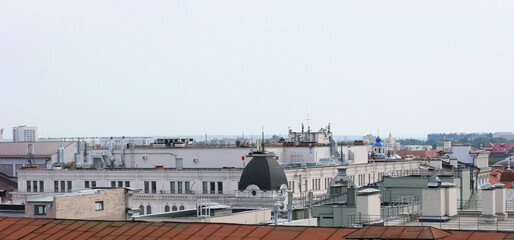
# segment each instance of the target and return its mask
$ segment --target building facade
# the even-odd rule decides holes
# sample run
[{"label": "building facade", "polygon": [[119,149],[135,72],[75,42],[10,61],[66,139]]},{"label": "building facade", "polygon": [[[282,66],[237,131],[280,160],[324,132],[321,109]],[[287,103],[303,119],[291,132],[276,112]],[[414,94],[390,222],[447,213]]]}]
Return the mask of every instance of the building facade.
[{"label": "building facade", "polygon": [[[176,169],[108,169],[58,170],[43,169],[35,170],[20,170],[18,176],[18,191],[13,194],[13,202],[22,204],[27,196],[46,195],[58,193],[65,193],[75,189],[98,187],[128,187],[141,189],[140,193],[134,194],[132,207],[142,209],[141,213],[144,214],[194,208],[199,200],[207,200],[223,204],[233,203],[236,194],[243,168],[216,168]],[[322,198],[326,193],[331,180],[337,173],[336,166],[313,166],[307,167],[286,168],[285,172],[288,183],[288,187],[293,193],[293,202],[299,205],[303,204],[311,191],[315,198]],[[381,162],[348,165],[348,174],[358,187],[381,180],[386,175],[402,176],[410,174],[419,169],[420,161],[415,160],[411,161]]]},{"label": "building facade", "polygon": [[18,127],[13,127],[13,142],[34,142],[38,140],[38,128],[36,127],[20,126]]}]

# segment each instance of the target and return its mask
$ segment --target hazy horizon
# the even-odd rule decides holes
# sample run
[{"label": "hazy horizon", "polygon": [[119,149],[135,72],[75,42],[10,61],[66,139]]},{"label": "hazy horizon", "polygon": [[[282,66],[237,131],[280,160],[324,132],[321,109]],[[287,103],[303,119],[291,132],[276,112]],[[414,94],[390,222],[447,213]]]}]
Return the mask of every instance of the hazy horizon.
[{"label": "hazy horizon", "polygon": [[356,136],[380,132],[382,136],[422,136],[428,133],[513,131],[512,92],[514,88],[514,1],[409,1],[253,1],[222,0],[164,1],[141,2],[133,1],[75,1],[53,0],[41,1],[5,0],[0,3],[0,95],[0,128],[4,128],[4,138],[12,138],[12,127],[21,125],[38,126],[40,137],[100,136],[162,136],[185,135],[260,134],[262,125],[268,134],[285,133],[289,127],[298,132],[302,121],[316,130],[331,123],[334,134]]}]

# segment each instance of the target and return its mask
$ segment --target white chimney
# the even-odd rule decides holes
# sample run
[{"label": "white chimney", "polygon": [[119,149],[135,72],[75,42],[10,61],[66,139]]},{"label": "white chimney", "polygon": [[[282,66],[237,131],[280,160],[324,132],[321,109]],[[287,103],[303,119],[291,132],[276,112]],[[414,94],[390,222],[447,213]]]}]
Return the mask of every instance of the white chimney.
[{"label": "white chimney", "polygon": [[422,190],[423,202],[423,214],[419,221],[428,221],[445,222],[450,220],[450,218],[457,215],[457,190],[454,183],[442,183],[438,177],[434,175],[430,177],[427,187]]},{"label": "white chimney", "polygon": [[360,220],[369,221],[373,221],[380,220],[381,218],[380,190],[373,188],[367,188],[357,192],[356,201],[356,207],[357,217],[360,217]]},{"label": "white chimney", "polygon": [[482,186],[482,216],[485,221],[490,222],[495,222],[496,206],[496,201],[495,197],[494,186],[490,184],[485,184],[487,185]]},{"label": "white chimney", "polygon": [[501,183],[497,183],[493,185],[494,187],[495,201],[496,209],[495,213],[498,218],[498,220],[505,220],[508,216],[506,210],[506,200],[505,185]]}]

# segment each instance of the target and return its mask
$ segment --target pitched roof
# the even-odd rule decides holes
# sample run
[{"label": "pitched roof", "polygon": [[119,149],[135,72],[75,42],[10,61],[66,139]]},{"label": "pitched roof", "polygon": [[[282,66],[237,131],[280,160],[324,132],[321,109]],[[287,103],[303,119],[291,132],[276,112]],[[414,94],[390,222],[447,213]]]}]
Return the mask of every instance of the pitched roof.
[{"label": "pitched roof", "polygon": [[491,154],[504,154],[508,152],[514,147],[514,143],[513,143],[507,142],[509,143],[495,143],[491,144],[493,145],[492,149],[488,150],[489,152],[490,150]]},{"label": "pitched roof", "polygon": [[416,227],[394,226],[368,226],[354,232],[350,234],[345,237],[347,239],[441,239],[451,235],[450,233],[438,229],[433,227]]},{"label": "pitched roof", "polygon": [[74,142],[0,142],[0,157],[27,157],[27,153],[28,143],[33,144],[34,152],[32,157],[49,157],[56,154],[58,147],[59,149],[62,143],[64,148],[66,148]]},{"label": "pitched roof", "polygon": [[299,240],[318,239],[377,239],[510,239],[511,235],[505,232],[454,231],[443,231],[433,227],[413,226],[369,226],[361,229],[347,228],[308,227],[286,226],[245,225],[214,223],[189,223],[155,222],[106,221],[90,220],[70,220],[23,218],[8,218],[0,217],[0,239],[138,239],[267,239],[271,240],[275,239],[284,240],[295,239]]}]

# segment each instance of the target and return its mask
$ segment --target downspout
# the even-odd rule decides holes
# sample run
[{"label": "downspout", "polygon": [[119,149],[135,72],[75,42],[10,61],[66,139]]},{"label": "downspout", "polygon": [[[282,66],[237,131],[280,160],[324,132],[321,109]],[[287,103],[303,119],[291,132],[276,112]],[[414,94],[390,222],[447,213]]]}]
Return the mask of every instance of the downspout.
[{"label": "downspout", "polygon": [[478,176],[480,172],[480,168],[476,167],[475,165],[475,160],[478,155],[477,153],[473,158],[473,167],[475,167],[478,169],[477,173],[475,177],[476,181],[475,179],[475,190],[478,190]]}]

